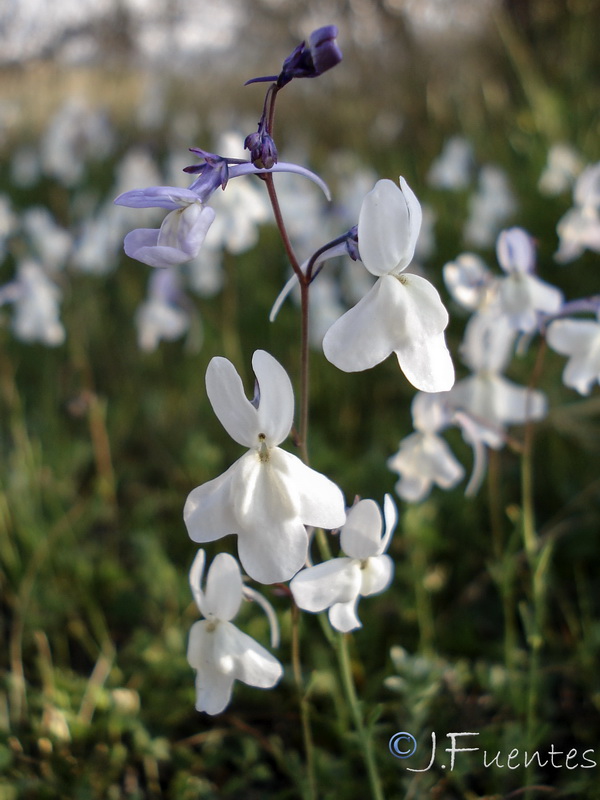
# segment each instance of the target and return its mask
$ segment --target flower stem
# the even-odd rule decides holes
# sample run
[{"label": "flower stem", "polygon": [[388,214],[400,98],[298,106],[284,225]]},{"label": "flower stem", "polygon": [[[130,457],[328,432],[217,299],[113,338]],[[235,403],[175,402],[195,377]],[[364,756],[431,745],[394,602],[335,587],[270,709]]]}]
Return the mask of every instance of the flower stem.
[{"label": "flower stem", "polygon": [[314,747],[310,722],[310,706],[304,689],[300,653],[300,633],[299,629],[300,619],[299,609],[296,604],[292,602],[292,664],[294,679],[298,695],[306,761],[306,776],[307,780],[306,791],[302,794],[309,800],[316,800],[318,796],[314,760]]},{"label": "flower stem", "polygon": [[369,731],[364,722],[361,706],[357,696],[353,678],[346,634],[338,633],[336,650],[343,687],[349,704],[355,728],[359,738],[373,800],[384,800],[381,784],[374,753],[372,738]]}]

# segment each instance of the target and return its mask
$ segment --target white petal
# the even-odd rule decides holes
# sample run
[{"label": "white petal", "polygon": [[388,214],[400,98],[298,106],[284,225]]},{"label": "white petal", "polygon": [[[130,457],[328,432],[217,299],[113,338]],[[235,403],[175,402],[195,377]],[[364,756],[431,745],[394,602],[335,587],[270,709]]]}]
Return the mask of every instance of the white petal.
[{"label": "white petal", "polygon": [[157,245],[161,247],[172,247],[187,255],[187,260],[194,258],[198,253],[204,241],[207,232],[215,218],[215,210],[209,207],[203,207],[198,202],[184,208],[172,211],[165,217],[159,231]]},{"label": "white petal", "polygon": [[358,502],[348,511],[347,518],[340,534],[340,545],[343,551],[349,556],[356,559],[363,559],[376,554],[379,550],[382,534],[382,517],[378,505],[372,500],[366,499]]},{"label": "white petal", "polygon": [[505,272],[511,272],[528,273],[532,271],[535,265],[536,252],[533,238],[523,229],[515,227],[501,232],[498,237],[496,245],[497,261]]},{"label": "white petal", "polygon": [[214,559],[207,574],[205,594],[203,600],[203,614],[207,616],[211,615],[220,620],[231,620],[238,612],[242,598],[242,581],[239,566],[233,557],[226,553],[219,553]]},{"label": "white petal", "polygon": [[387,554],[383,554],[369,558],[361,571],[361,584],[360,595],[367,596],[382,593],[392,582],[394,566],[392,559]]},{"label": "white petal", "polygon": [[563,380],[565,385],[573,388],[583,395],[589,394],[594,383],[600,380],[600,324],[590,320],[575,320],[566,319],[554,321],[548,328],[547,339],[550,346],[556,351],[564,355],[570,356],[563,372]]},{"label": "white petal", "polygon": [[224,473],[219,477],[197,487],[189,494],[184,507],[184,520],[190,537],[193,541],[200,542],[214,541],[226,535],[238,532],[238,524],[232,510],[231,495],[231,486],[232,478],[239,465],[239,459]]},{"label": "white petal", "polygon": [[218,667],[223,673],[254,687],[261,688],[272,688],[282,676],[283,672],[281,665],[277,659],[251,637],[241,631],[231,623],[221,623],[215,631],[215,654]]},{"label": "white petal", "polygon": [[410,340],[400,348],[396,352],[400,368],[409,382],[420,391],[436,393],[450,390],[454,384],[455,376],[453,364],[450,353],[446,345],[444,333],[442,333],[420,340]]},{"label": "white petal", "polygon": [[195,681],[196,691],[196,710],[213,715],[218,714],[225,710],[231,699],[232,691],[234,680],[231,676],[222,673],[215,669],[204,668],[206,669],[197,672]]},{"label": "white petal", "polygon": [[311,567],[304,569],[297,574],[289,584],[296,603],[301,609],[315,613],[320,612],[337,603],[352,601],[357,597],[361,583],[359,562],[352,558],[343,557],[332,559]]},{"label": "white petal", "polygon": [[201,613],[205,616],[208,616],[205,610],[204,597],[204,593],[202,589],[202,581],[206,557],[204,549],[199,549],[190,568],[189,577],[189,584],[197,606]]},{"label": "white petal", "polygon": [[563,294],[561,290],[544,281],[534,276],[527,276],[527,281],[532,304],[536,310],[549,314],[555,313],[559,311],[563,302]]},{"label": "white petal", "polygon": [[263,584],[270,584],[288,581],[300,570],[306,561],[308,550],[308,535],[305,527],[298,519],[279,521],[274,520],[267,526],[251,530],[241,531],[238,537],[238,556],[245,570],[250,577]]},{"label": "white petal", "polygon": [[542,419],[545,415],[547,410],[547,399],[543,392],[526,388],[515,384],[501,376],[494,376],[492,380],[493,394],[493,402],[496,418],[505,424],[520,424],[530,420]]},{"label": "white petal", "polygon": [[395,328],[398,308],[396,302],[399,280],[389,275],[378,279],[375,284],[361,300],[334,323],[324,336],[323,343],[323,350],[327,359],[338,368],[347,372],[361,371],[371,368],[385,359],[393,352],[395,344]]},{"label": "white petal", "polygon": [[398,514],[396,506],[390,494],[385,493],[384,502],[384,534],[380,543],[378,554],[383,553],[389,545],[389,542],[397,524],[398,518]]},{"label": "white petal", "polygon": [[363,627],[356,613],[356,608],[358,601],[358,594],[355,598],[345,603],[339,603],[332,606],[329,610],[329,618],[332,625],[336,630],[345,633]]},{"label": "white petal", "polygon": [[288,435],[293,424],[294,406],[294,398],[292,384],[286,371],[276,359],[264,350],[258,350],[254,353],[252,364],[259,385],[260,395],[258,410],[259,428],[267,435],[267,444],[271,446],[280,444]]},{"label": "white petal", "polygon": [[300,507],[299,513],[303,524],[330,530],[340,528],[346,520],[345,503],[343,495],[339,487],[327,477],[304,464],[298,457],[277,448],[277,455],[281,469],[285,469],[287,478],[295,487],[298,494]]},{"label": "white petal", "polygon": [[229,703],[234,679],[231,675],[224,674],[216,662],[215,651],[215,631],[211,623],[202,620],[195,623],[191,628],[188,641],[187,658],[191,666],[197,671],[195,683],[196,687],[196,709],[213,715],[222,712]]},{"label": "white petal", "polygon": [[473,371],[500,372],[507,366],[512,355],[515,333],[505,316],[489,313],[477,313],[470,318],[467,324],[460,350],[461,356],[465,364]]},{"label": "white petal", "polygon": [[260,426],[257,410],[246,397],[241,379],[232,363],[223,357],[214,357],[209,363],[206,374],[206,387],[208,396],[214,411],[228,434],[237,442],[248,447],[256,446]]},{"label": "white petal", "polygon": [[591,320],[579,320],[563,319],[554,321],[548,326],[547,335],[547,341],[551,348],[564,355],[574,355],[582,353],[596,347],[600,347],[600,324]]},{"label": "white petal", "polygon": [[393,272],[399,272],[409,264],[413,257],[421,223],[421,209],[417,199],[404,180],[401,179],[401,189],[390,180],[379,180],[374,188],[364,199],[359,216],[358,229],[358,237],[360,257],[365,266],[372,274],[379,276]]},{"label": "white petal", "polygon": [[286,453],[278,448],[270,448],[262,461],[258,452],[251,450],[238,461],[239,466],[232,479],[230,502],[240,528],[248,530],[264,527],[271,527],[287,520],[299,519],[301,505],[298,485],[288,474]]},{"label": "white petal", "polygon": [[432,488],[433,484],[430,476],[411,473],[402,475],[395,485],[395,490],[399,497],[406,502],[419,502],[428,496]]}]

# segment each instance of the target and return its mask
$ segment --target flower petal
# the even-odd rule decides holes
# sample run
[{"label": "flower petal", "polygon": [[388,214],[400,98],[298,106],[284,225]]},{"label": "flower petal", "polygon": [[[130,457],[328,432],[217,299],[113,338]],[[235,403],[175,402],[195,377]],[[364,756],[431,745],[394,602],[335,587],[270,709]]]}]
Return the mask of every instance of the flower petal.
[{"label": "flower petal", "polygon": [[306,525],[332,530],[341,527],[346,520],[345,503],[343,495],[339,487],[329,478],[304,464],[299,458],[287,452],[277,448],[277,456],[281,469],[285,471],[288,481],[295,487],[299,500],[299,513],[301,521]]},{"label": "flower petal", "polygon": [[403,270],[412,260],[421,224],[422,214],[420,205],[416,197],[402,178],[400,178],[401,189],[390,180],[379,180],[371,192],[367,194],[361,207],[358,225],[358,242],[361,261],[372,274],[379,276]]},{"label": "flower petal", "polygon": [[444,332],[427,338],[411,340],[396,350],[399,365],[406,378],[413,386],[421,391],[435,393],[450,390],[454,383],[455,376],[453,364],[449,351],[445,343]]},{"label": "flower petal", "polygon": [[210,615],[220,620],[230,621],[238,612],[242,598],[242,581],[239,567],[235,559],[229,553],[219,553],[214,559],[207,574],[206,585],[203,601],[203,613],[206,617]]},{"label": "flower petal", "polygon": [[294,406],[294,398],[292,384],[286,371],[276,359],[264,350],[257,350],[254,354],[252,361],[253,368],[259,386],[260,396],[258,408],[258,422],[260,430],[266,434],[266,445],[271,446],[278,445],[288,436],[293,424]]},{"label": "flower petal", "polygon": [[214,649],[217,663],[219,668],[225,674],[256,688],[272,688],[279,680],[284,672],[281,665],[275,657],[251,637],[241,631],[231,623],[226,622],[220,624],[215,631],[215,644]]},{"label": "flower petal", "polygon": [[273,521],[268,526],[255,529],[241,531],[238,537],[238,556],[245,570],[252,579],[264,584],[269,584],[288,581],[301,569],[306,560],[308,551],[308,535],[304,526],[298,519],[281,521]]},{"label": "flower petal", "polygon": [[197,542],[207,542],[216,540],[224,536],[238,532],[239,526],[232,509],[231,496],[231,483],[239,464],[239,459],[222,475],[197,487],[189,494],[184,507],[184,521],[191,539]]},{"label": "flower petal", "polygon": [[600,380],[600,326],[597,322],[590,320],[577,320],[566,319],[554,321],[550,324],[547,331],[547,342],[557,352],[570,357],[563,372],[563,380],[566,386],[576,389],[580,394],[585,395],[589,394],[594,383]]},{"label": "flower petal", "polygon": [[164,219],[159,232],[157,243],[158,247],[171,247],[187,255],[186,262],[197,256],[209,229],[215,218],[215,210],[209,207],[204,207],[197,202],[184,208],[171,211]]},{"label": "flower petal", "polygon": [[221,357],[215,357],[210,360],[206,373],[206,390],[214,412],[229,435],[238,443],[248,447],[253,447],[257,445],[260,426],[257,410],[245,395],[244,388],[240,377],[232,363],[228,359]]},{"label": "flower petal", "polygon": [[362,371],[373,367],[387,358],[394,351],[396,318],[398,310],[396,300],[399,282],[395,277],[385,276],[378,279],[375,284],[361,300],[334,323],[324,336],[323,349],[326,358],[339,369],[347,372]]},{"label": "flower petal", "polygon": [[135,208],[143,208],[158,207],[170,210],[180,208],[199,201],[199,196],[195,192],[188,189],[166,186],[156,186],[143,189],[137,189],[125,192],[121,194],[114,200],[114,204]]},{"label": "flower petal", "polygon": [[384,500],[383,512],[384,520],[384,534],[381,540],[378,553],[379,554],[383,553],[387,548],[392,535],[396,527],[398,519],[398,514],[396,506],[390,494],[386,493]]},{"label": "flower petal", "polygon": [[367,596],[381,593],[389,586],[392,580],[394,568],[393,560],[386,553],[368,558],[365,566],[361,570],[361,584],[360,595]]},{"label": "flower petal", "polygon": [[189,577],[189,584],[197,606],[201,613],[205,616],[208,616],[205,610],[204,597],[204,593],[202,589],[202,581],[206,559],[206,555],[204,549],[199,549],[190,568]]},{"label": "flower petal", "polygon": [[191,628],[188,641],[187,656],[188,662],[196,671],[196,710],[213,715],[222,712],[230,701],[234,678],[230,675],[224,674],[217,665],[214,651],[215,641],[215,630],[209,630],[209,624],[205,619],[195,623]]},{"label": "flower petal", "polygon": [[381,540],[382,530],[382,517],[378,506],[372,499],[364,499],[355,504],[348,512],[346,521],[340,533],[340,545],[345,554],[355,559],[364,559],[374,555],[378,552]]},{"label": "flower petal", "polygon": [[264,458],[257,451],[251,450],[238,461],[239,466],[232,480],[230,501],[240,528],[249,531],[266,527],[270,528],[288,520],[300,519],[300,508],[299,487],[296,480],[288,472],[286,454],[278,448],[271,448]]},{"label": "flower petal", "polygon": [[497,260],[502,269],[508,273],[529,273],[533,271],[535,265],[536,255],[535,243],[532,237],[523,229],[515,227],[503,231],[499,234],[496,245]]},{"label": "flower petal", "polygon": [[357,615],[356,611],[359,595],[357,594],[355,598],[345,603],[337,603],[330,608],[328,614],[331,625],[338,631],[345,633],[361,628],[362,624]]},{"label": "flower petal", "polygon": [[359,562],[352,558],[343,557],[332,559],[311,567],[304,569],[297,574],[289,584],[296,603],[301,609],[315,613],[321,612],[334,604],[352,601],[358,596],[361,580]]}]

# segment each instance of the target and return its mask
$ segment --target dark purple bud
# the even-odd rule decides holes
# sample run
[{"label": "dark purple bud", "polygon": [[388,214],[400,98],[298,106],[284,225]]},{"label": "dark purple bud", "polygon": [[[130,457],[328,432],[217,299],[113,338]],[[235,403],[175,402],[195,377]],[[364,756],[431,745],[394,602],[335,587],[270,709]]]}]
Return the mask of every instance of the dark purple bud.
[{"label": "dark purple bud", "polygon": [[335,25],[330,25],[318,29],[311,34],[309,38],[309,47],[315,70],[315,75],[320,75],[331,68],[337,65],[342,59],[342,53],[336,41],[338,30]]},{"label": "dark purple bud", "polygon": [[244,148],[249,150],[252,163],[257,167],[263,169],[270,169],[277,163],[278,155],[276,146],[271,136],[259,129],[257,132],[249,134],[246,138],[244,144]]},{"label": "dark purple bud", "polygon": [[277,86],[281,88],[294,78],[315,78],[334,66],[342,60],[342,53],[336,42],[338,31],[336,25],[329,25],[316,30],[309,36],[308,45],[304,42],[297,46],[284,62],[282,71],[277,80]]}]

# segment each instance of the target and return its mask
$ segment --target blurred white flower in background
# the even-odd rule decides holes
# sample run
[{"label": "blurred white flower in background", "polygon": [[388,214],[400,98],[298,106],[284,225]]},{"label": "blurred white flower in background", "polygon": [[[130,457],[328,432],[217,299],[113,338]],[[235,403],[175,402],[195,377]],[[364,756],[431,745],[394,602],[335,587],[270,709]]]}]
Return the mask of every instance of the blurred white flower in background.
[{"label": "blurred white flower in background", "polygon": [[551,348],[569,359],[563,371],[563,381],[565,385],[574,389],[583,395],[589,395],[594,384],[600,381],[600,310],[595,320],[589,320],[561,319],[551,322],[547,330],[547,341]]},{"label": "blurred white flower in background", "polygon": [[559,221],[557,225],[557,232],[559,236],[559,247],[554,259],[560,263],[567,263],[576,259],[587,249],[600,253],[600,161],[586,167],[579,176],[574,186],[574,205]]},{"label": "blurred white flower in background", "polygon": [[173,341],[183,336],[190,327],[190,313],[183,306],[186,300],[181,288],[180,276],[176,268],[167,268],[152,271],[149,275],[147,297],[137,310],[135,318],[138,334],[138,343],[140,348],[147,352],[155,351],[161,340]]},{"label": "blurred white flower in background", "polygon": [[450,449],[447,443],[439,434],[453,423],[452,417],[453,411],[448,404],[448,392],[438,394],[417,393],[412,401],[411,410],[415,432],[404,438],[400,443],[398,452],[389,459],[387,463],[389,469],[400,474],[395,489],[400,498],[408,502],[417,502],[423,500],[430,492],[434,484],[443,489],[451,489],[464,477],[465,471]]},{"label": "blurred white flower in background", "polygon": [[446,142],[440,155],[432,164],[427,175],[427,180],[430,185],[436,188],[458,191],[467,188],[471,182],[474,169],[474,156],[472,147],[469,141],[461,136],[453,136]]},{"label": "blurred white flower in background", "polygon": [[18,264],[16,279],[0,288],[0,305],[12,302],[14,309],[12,328],[15,336],[22,341],[28,343],[38,342],[48,346],[56,346],[62,344],[65,339],[65,330],[60,319],[60,307],[61,291],[46,274],[42,266],[32,260],[27,260]]},{"label": "blurred white flower in background", "polygon": [[502,169],[494,165],[484,165],[479,172],[477,191],[469,199],[469,216],[465,225],[463,233],[465,241],[469,244],[478,247],[484,248],[492,246],[500,229],[517,209],[517,203],[509,183],[508,177]]},{"label": "blurred white flower in background", "polygon": [[583,167],[583,163],[581,157],[573,147],[565,143],[558,143],[551,146],[548,153],[547,163],[538,181],[538,187],[541,193],[550,196],[555,196],[572,189],[576,179]]}]

